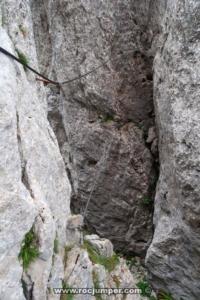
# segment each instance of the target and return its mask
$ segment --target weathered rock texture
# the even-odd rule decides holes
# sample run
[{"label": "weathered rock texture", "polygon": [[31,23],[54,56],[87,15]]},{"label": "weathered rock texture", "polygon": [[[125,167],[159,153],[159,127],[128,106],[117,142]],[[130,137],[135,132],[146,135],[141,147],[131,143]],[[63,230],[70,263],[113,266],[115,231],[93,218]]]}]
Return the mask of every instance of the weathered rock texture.
[{"label": "weathered rock texture", "polygon": [[[108,272],[98,264],[94,266],[89,259],[87,251],[81,248],[83,238],[80,229],[82,225],[82,216],[70,216],[70,198],[71,188],[56,138],[47,118],[48,109],[47,104],[47,98],[52,105],[56,105],[62,95],[56,96],[56,89],[52,91],[43,87],[42,83],[35,80],[35,75],[26,70],[19,64],[1,53],[0,58],[0,135],[1,139],[0,164],[0,300],[21,300],[29,299],[40,300],[58,300],[60,296],[53,293],[53,288],[62,288],[63,280],[67,282],[71,266],[75,272],[69,279],[69,283],[74,283],[76,288],[81,284],[87,283],[91,289],[95,283],[91,271],[95,268],[101,285],[105,287],[115,287],[119,284],[123,287],[135,287],[136,281],[122,259],[113,274]],[[32,23],[35,15],[31,12],[29,1],[2,1],[0,8],[0,45],[15,55],[19,51],[27,57],[31,65],[39,69]],[[124,126],[121,130],[126,132],[122,138],[125,144],[132,146],[139,139],[138,151],[142,151],[149,160],[146,164],[139,164],[137,170],[143,179],[144,191],[148,189],[148,176],[151,172],[152,156],[145,148],[142,133],[133,123]],[[20,251],[24,245],[24,238],[29,231],[34,232],[35,242],[39,255],[27,268],[23,268],[22,262],[19,258]],[[51,61],[51,49],[49,45],[49,40],[44,33],[43,38],[47,55],[41,54],[40,58],[43,63],[43,71],[51,72],[51,64],[47,66],[47,61]],[[102,255],[111,255],[113,247],[108,240],[96,241],[97,248],[102,250]],[[80,258],[77,262],[73,260],[76,256],[76,250],[70,251],[71,258],[67,261],[65,247],[72,244],[80,253]],[[148,214],[143,212],[144,226],[148,226],[147,236],[145,242],[149,239],[151,226]],[[51,121],[59,121],[60,113],[58,105]],[[56,124],[62,136],[65,129],[61,121]],[[107,139],[109,138],[113,129],[105,124]],[[81,295],[74,299],[95,299],[90,296],[85,297]],[[102,126],[98,125],[96,133],[101,131],[105,134]],[[130,142],[126,140],[128,133],[131,138],[131,131],[134,136]],[[72,147],[73,145],[64,140],[65,146]],[[87,240],[91,240],[95,237],[88,236]],[[56,57],[52,55],[53,65]],[[69,112],[69,117],[73,118],[73,114]],[[135,299],[140,299],[140,295],[136,295]],[[118,296],[114,299],[122,299],[122,296]],[[81,162],[77,156],[78,166]],[[126,299],[134,299],[129,295]],[[61,147],[62,139],[58,141]],[[64,71],[68,67],[63,65]],[[60,63],[61,57],[56,60]],[[143,242],[141,249],[145,248]],[[82,138],[79,143],[84,143]],[[49,116],[53,113],[51,109]]]},{"label": "weathered rock texture", "polygon": [[[87,77],[59,88],[44,88],[41,83],[35,81],[35,76],[15,62],[0,54],[0,262],[0,299],[19,300],[29,299],[40,300],[61,298],[52,292],[53,287],[62,287],[63,283],[77,287],[81,284],[91,288],[96,284],[94,276],[98,275],[98,283],[103,287],[112,287],[116,285],[134,287],[136,282],[122,260],[112,275],[101,266],[92,263],[85,248],[81,247],[83,239],[80,229],[82,222],[81,216],[70,216],[70,179],[72,186],[72,207],[75,212],[84,212],[88,199],[90,199],[86,216],[87,225],[101,236],[109,237],[119,250],[144,254],[151,241],[152,233],[152,210],[145,204],[153,197],[156,173],[155,164],[157,149],[157,137],[154,125],[152,68],[154,55],[154,102],[159,141],[160,175],[156,193],[154,221],[155,229],[153,240],[147,252],[146,261],[150,279],[155,289],[167,290],[178,300],[200,300],[200,293],[199,182],[200,167],[199,122],[199,108],[200,55],[199,46],[200,5],[199,0],[116,0],[107,1],[79,0],[34,0],[30,1],[14,0],[3,0],[0,7],[0,45],[15,54],[17,49],[26,54],[32,65],[51,77],[61,81],[83,74],[110,58],[106,65]],[[24,237],[31,228],[35,231],[39,256],[25,272],[18,258]],[[93,235],[85,238],[107,257],[112,251],[111,242]],[[73,246],[66,257],[66,246]],[[77,299],[93,299],[80,295]]]},{"label": "weathered rock texture", "polygon": [[[130,1],[57,1],[46,1],[38,0],[32,2],[32,9],[34,13],[34,25],[39,58],[44,69],[60,81],[72,78],[88,71],[110,58],[108,63],[87,77],[67,85],[63,85],[59,96],[55,90],[49,94],[49,118],[57,136],[61,151],[66,163],[73,187],[73,199],[71,204],[74,211],[83,213],[85,209],[87,200],[90,199],[86,216],[86,221],[90,228],[102,236],[109,237],[117,249],[129,252],[144,253],[152,237],[152,214],[148,207],[143,206],[144,198],[152,198],[155,180],[154,160],[150,150],[150,145],[146,145],[145,140],[148,130],[154,124],[152,94],[152,53],[150,49],[152,36],[146,25],[148,21],[148,5],[141,10]],[[43,44],[45,40],[50,48],[47,53],[51,52],[50,66],[46,66]],[[139,19],[147,13],[140,25],[137,21],[136,15]],[[46,18],[47,26],[41,26]]]},{"label": "weathered rock texture", "polygon": [[[122,258],[118,258],[118,261],[112,269],[108,269],[106,265],[98,263],[92,260],[90,256],[91,252],[96,253],[102,257],[105,257],[110,260],[114,256],[113,250],[113,246],[109,240],[100,238],[96,235],[87,235],[80,241],[70,245],[66,248],[65,255],[65,268],[64,285],[72,288],[79,287],[100,289],[130,289],[137,288],[137,284],[144,276],[144,272],[139,272],[134,269],[134,277],[131,273],[127,265],[127,262]],[[122,300],[125,298],[128,300],[137,300],[148,299],[142,296],[137,292],[125,295],[123,294],[108,295],[105,293],[98,296],[86,295],[76,295],[74,299],[81,300],[99,299],[106,300]],[[85,243],[90,244],[89,248],[85,246]],[[78,219],[76,215],[74,219]],[[82,234],[79,229],[79,233]]]},{"label": "weathered rock texture", "polygon": [[[46,95],[43,87],[35,81],[35,76],[27,72],[18,64],[0,53],[0,154],[0,279],[0,299],[20,300],[25,299],[24,293],[28,299],[45,300],[49,277],[55,276],[60,286],[64,273],[64,265],[61,265],[61,274],[56,274],[52,267],[53,248],[56,235],[61,248],[66,244],[66,225],[70,210],[70,186],[64,165],[54,133],[47,119],[47,108]],[[37,63],[30,10],[28,3],[24,1],[2,1],[0,9],[2,23],[0,29],[0,45],[17,56],[15,49],[17,48],[26,55],[33,64],[38,67]],[[37,239],[37,245],[39,252],[39,257],[31,265],[27,272],[23,272],[22,266],[18,258],[24,236],[33,226]],[[62,259],[62,253],[59,258]],[[23,294],[22,283],[24,288]]]},{"label": "weathered rock texture", "polygon": [[152,283],[156,288],[167,289],[171,292],[175,299],[194,300],[200,299],[200,236],[200,206],[199,202],[200,188],[200,122],[200,104],[199,100],[200,94],[200,34],[199,30],[200,20],[200,2],[193,0],[189,1],[175,0],[167,1],[161,24],[160,40],[159,44],[160,48],[157,53],[154,64],[154,94],[157,125],[159,129],[160,173],[155,202],[155,213],[154,217],[155,231],[153,241],[148,251],[146,261],[151,274]]}]

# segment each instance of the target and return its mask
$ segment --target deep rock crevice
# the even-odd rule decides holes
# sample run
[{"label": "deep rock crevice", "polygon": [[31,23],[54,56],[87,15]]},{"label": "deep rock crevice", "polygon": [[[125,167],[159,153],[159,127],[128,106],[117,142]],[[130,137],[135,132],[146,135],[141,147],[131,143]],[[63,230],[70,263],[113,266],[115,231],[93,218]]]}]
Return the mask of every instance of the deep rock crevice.
[{"label": "deep rock crevice", "polygon": [[[71,207],[76,213],[83,212],[90,198],[86,219],[87,226],[102,236],[109,238],[118,250],[144,255],[152,237],[152,210],[144,206],[145,198],[153,199],[157,173],[157,163],[156,136],[147,145],[146,141],[149,137],[149,131],[154,125],[153,90],[153,77],[152,73],[153,57],[151,46],[153,37],[152,33],[145,23],[136,22],[136,18],[141,12],[130,3],[126,6],[121,1],[118,8],[111,3],[98,7],[95,2],[89,7],[85,4],[68,3],[61,13],[57,2],[49,3],[48,9],[59,12],[50,19],[45,7],[41,1],[32,1],[33,19],[36,43],[40,64],[45,65],[41,51],[43,41],[40,37],[46,33],[50,40],[49,45],[53,63],[51,70],[59,81],[88,71],[105,59],[105,51],[111,46],[108,56],[113,57],[107,67],[78,82],[62,87],[62,95],[56,95],[52,90],[49,103],[49,119],[57,137],[60,148],[73,189],[71,201]],[[38,28],[38,21],[43,19],[45,14],[49,28],[42,33],[43,28]],[[104,148],[109,146],[110,140],[113,140],[103,168],[100,164],[104,155]],[[85,33],[80,32],[84,23]],[[54,32],[60,32],[56,38]],[[60,45],[60,49],[56,46],[55,42]],[[154,154],[150,153],[154,146]],[[96,38],[91,40],[94,33]],[[109,81],[108,85],[104,77]],[[62,32],[64,27],[66,33]]]},{"label": "deep rock crevice", "polygon": [[[0,84],[1,139],[0,164],[1,197],[0,240],[0,292],[2,299],[24,300],[21,278],[23,272],[21,264],[17,257],[25,234],[35,224],[39,241],[39,255],[27,271],[34,285],[31,293],[34,300],[54,299],[51,293],[52,289],[69,283],[91,287],[96,283],[92,275],[97,273],[105,287],[111,278],[101,264],[93,265],[82,242],[89,238],[93,245],[102,245],[106,252],[112,248],[111,242],[98,237],[109,238],[119,252],[144,256],[149,278],[154,288],[172,294],[176,300],[196,300],[200,298],[199,281],[199,256],[200,252],[199,233],[199,139],[199,45],[200,3],[196,0],[185,1],[179,0],[120,0],[116,1],[64,0],[4,1],[0,5],[0,45],[14,54],[16,47],[27,56],[34,67],[59,82],[87,72],[109,58],[106,65],[86,77],[62,86],[60,90],[50,86],[45,87],[30,73],[1,53]],[[98,234],[85,238],[80,230],[83,217],[70,214],[70,186],[68,178],[72,184],[71,207],[73,212],[84,213],[86,207],[85,222],[89,229]],[[128,269],[124,275],[121,268],[125,262],[121,261],[116,276],[122,275],[121,282],[128,276],[130,286],[136,284]]]}]

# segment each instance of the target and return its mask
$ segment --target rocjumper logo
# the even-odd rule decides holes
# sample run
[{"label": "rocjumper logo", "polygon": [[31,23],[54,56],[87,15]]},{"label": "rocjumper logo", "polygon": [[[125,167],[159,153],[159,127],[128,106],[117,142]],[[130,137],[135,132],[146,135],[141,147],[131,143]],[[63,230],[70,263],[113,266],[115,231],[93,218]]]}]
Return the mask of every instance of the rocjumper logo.
[{"label": "rocjumper logo", "polygon": [[71,295],[80,294],[87,294],[92,295],[101,294],[112,295],[123,294],[127,295],[128,294],[140,294],[142,293],[141,289],[135,288],[97,288],[99,289],[91,288],[55,288],[53,289],[55,294],[73,294]]}]

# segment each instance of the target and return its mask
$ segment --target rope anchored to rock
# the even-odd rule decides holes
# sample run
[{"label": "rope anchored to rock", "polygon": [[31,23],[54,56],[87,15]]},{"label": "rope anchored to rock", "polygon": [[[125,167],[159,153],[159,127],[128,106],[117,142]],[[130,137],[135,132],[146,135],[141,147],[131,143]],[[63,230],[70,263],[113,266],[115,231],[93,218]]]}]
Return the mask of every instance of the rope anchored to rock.
[{"label": "rope anchored to rock", "polygon": [[[2,47],[0,47],[0,52],[4,54],[12,59],[16,61],[34,73],[40,77],[41,78],[37,78],[37,80],[41,81],[45,84],[53,84],[59,86],[65,84],[67,84],[85,77],[99,69],[105,65],[110,61],[119,59],[119,57],[111,58],[110,58],[106,60],[101,64],[86,73],[68,80],[62,82],[58,82],[50,79],[37,71],[33,68],[29,66],[27,62],[21,60]],[[88,209],[92,196],[97,184],[103,168],[107,159],[107,157],[113,142],[113,136],[110,141],[106,143],[104,147],[102,156],[98,164],[98,169],[96,170],[95,179],[90,192],[89,196],[87,200],[83,214],[83,220],[86,218]],[[134,51],[129,50],[128,53],[134,53]],[[117,55],[121,57],[125,54],[123,53],[119,55]]]},{"label": "rope anchored to rock", "polygon": [[99,162],[98,165],[99,168],[97,169],[94,177],[95,179],[90,191],[89,197],[88,197],[85,208],[83,214],[83,221],[85,220],[87,213],[88,209],[92,196],[97,184],[100,177],[102,171],[105,166],[106,161],[108,158],[109,153],[113,143],[114,139],[114,137],[111,137],[110,141],[107,144],[106,142],[103,151],[103,153]]},{"label": "rope anchored to rock", "polygon": [[[70,79],[62,82],[60,82],[52,80],[40,73],[36,70],[28,65],[28,63],[22,61],[14,55],[5,49],[1,47],[0,48],[0,52],[11,58],[19,63],[34,73],[40,77],[40,78],[37,78],[37,80],[42,81],[46,84],[52,84],[57,85],[59,86],[64,84],[68,84],[75,81],[85,77],[92,73],[101,68],[109,62],[109,61],[114,58],[110,58],[106,60],[101,64],[89,71],[81,75]],[[120,58],[116,58],[113,60],[115,60]],[[120,55],[120,56],[121,57],[123,54]],[[41,77],[43,79],[40,79]],[[133,52],[132,50],[131,52]]]}]

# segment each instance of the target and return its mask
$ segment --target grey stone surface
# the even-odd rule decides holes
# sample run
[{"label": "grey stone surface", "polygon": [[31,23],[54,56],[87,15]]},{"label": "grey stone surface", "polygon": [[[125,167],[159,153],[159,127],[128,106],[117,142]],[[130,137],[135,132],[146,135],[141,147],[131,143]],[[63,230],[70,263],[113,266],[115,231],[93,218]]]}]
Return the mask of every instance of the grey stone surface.
[{"label": "grey stone surface", "polygon": [[66,228],[67,244],[70,245],[81,244],[83,240],[83,235],[82,231],[83,223],[83,219],[82,215],[73,215],[68,218]]},{"label": "grey stone surface", "polygon": [[[67,253],[65,265],[66,264],[64,281],[68,287],[75,288],[84,287],[84,288],[107,289],[111,288],[114,289],[119,288],[123,289],[127,288],[132,289],[137,287],[136,285],[141,278],[139,274],[136,272],[131,273],[127,266],[126,261],[122,258],[119,259],[119,263],[112,272],[107,271],[104,266],[99,264],[94,264],[90,259],[86,249],[81,248],[77,245]],[[110,295],[102,294],[101,297],[102,300],[123,300],[126,295],[120,294]],[[138,293],[134,294],[127,294],[126,297],[127,300],[146,300],[147,298],[142,296]],[[97,298],[90,295],[85,295],[74,295],[74,300],[92,300]],[[87,237],[88,240],[94,240],[94,235],[88,236]]]},{"label": "grey stone surface", "polygon": [[[0,165],[0,263],[0,299],[22,300],[27,299],[43,300],[48,299],[54,300],[61,298],[51,292],[53,287],[62,287],[62,281],[66,275],[65,256],[65,247],[70,242],[79,243],[77,236],[83,236],[78,231],[82,225],[82,216],[70,216],[70,195],[71,189],[57,141],[52,129],[47,119],[47,95],[51,93],[53,106],[54,102],[52,92],[44,88],[40,82],[36,82],[35,75],[26,70],[20,65],[4,55],[0,53],[0,127],[1,140]],[[35,42],[32,27],[32,18],[34,18],[30,9],[29,2],[17,0],[18,1],[2,1],[0,9],[1,20],[0,35],[0,45],[16,55],[16,47],[27,56],[31,65],[39,69],[37,60]],[[33,227],[37,238],[38,258],[30,264],[27,270],[23,270],[22,263],[18,257],[25,235]],[[80,268],[74,277],[77,284],[88,282],[92,286],[92,273],[88,273],[88,268],[83,274]],[[81,261],[81,265],[93,268],[92,264],[88,259],[88,255],[85,250],[79,247]],[[131,283],[132,277],[131,273],[127,271],[124,277],[124,281],[128,277]],[[76,250],[72,251],[73,258],[76,254]],[[76,263],[71,259],[71,266]],[[141,131],[137,133],[141,138]],[[150,164],[146,168],[150,170]]]},{"label": "grey stone surface", "polygon": [[[22,269],[18,260],[18,255],[20,250],[20,246],[25,234],[31,227],[37,212],[35,208],[34,202],[29,192],[23,184],[21,180],[22,175],[21,164],[21,160],[17,135],[17,121],[16,112],[17,90],[17,84],[15,68],[13,64],[6,56],[1,55],[0,67],[0,131],[1,135],[0,168],[0,239],[0,299],[24,299],[21,283]],[[0,44],[11,51],[12,51],[11,43],[5,31],[0,27]]]},{"label": "grey stone surface", "polygon": [[57,80],[62,81],[85,73],[109,58],[112,58],[107,64],[96,72],[85,78],[67,85],[63,85],[59,95],[54,87],[49,94],[49,118],[58,139],[60,147],[73,188],[72,207],[75,213],[83,213],[88,199],[91,198],[86,215],[86,222],[90,229],[95,231],[101,236],[109,238],[118,250],[137,253],[143,256],[152,236],[152,215],[150,210],[142,205],[144,196],[153,197],[154,181],[153,158],[150,150],[146,145],[144,137],[154,122],[152,95],[152,54],[150,50],[152,37],[146,25],[148,17],[138,24],[135,18],[144,16],[148,11],[148,1],[141,7],[137,7],[130,1],[57,1],[39,1],[32,1],[32,8],[35,16],[34,23],[35,37],[40,41],[37,45],[40,62],[45,66],[42,49],[43,45],[42,33],[43,27],[37,25],[42,23],[42,17],[47,15],[49,30],[44,31],[51,41],[51,62],[53,71],[48,74],[54,75]]},{"label": "grey stone surface", "polygon": [[147,253],[146,263],[148,267],[153,285],[158,289],[166,289],[173,295],[174,299],[193,300],[200,299],[200,241],[199,237],[200,229],[200,206],[199,202],[200,186],[200,175],[199,171],[200,159],[200,141],[199,137],[200,127],[200,88],[199,84],[200,80],[200,37],[199,33],[200,15],[200,2],[193,0],[189,1],[176,0],[168,2],[162,19],[160,36],[159,49],[156,55],[154,65],[154,93],[156,118],[159,131],[160,175],[156,193],[154,221],[155,229],[153,241]]},{"label": "grey stone surface", "polygon": [[[21,300],[29,297],[33,299],[42,300],[46,299],[48,281],[50,274],[58,281],[59,272],[52,267],[53,249],[54,241],[56,234],[60,247],[64,247],[67,239],[66,234],[66,225],[70,212],[70,194],[71,190],[64,164],[55,135],[47,119],[47,110],[46,93],[41,84],[35,81],[35,76],[29,72],[25,72],[23,67],[1,53],[0,58],[0,159],[0,299]],[[38,68],[32,26],[32,21],[30,7],[28,2],[18,1],[2,1],[0,5],[1,16],[0,39],[0,45],[16,56],[16,47],[27,56],[31,64]],[[39,252],[39,257],[29,266],[28,270],[23,272],[22,263],[18,257],[26,233],[33,227],[37,238],[37,245]],[[60,253],[61,261],[64,253]],[[63,268],[61,280],[64,275]]]},{"label": "grey stone surface", "polygon": [[[200,58],[199,43],[200,1],[165,0],[107,1],[79,0],[75,1],[53,0],[2,0],[0,6],[0,45],[16,55],[16,48],[25,53],[32,65],[51,77],[61,81],[87,72],[111,56],[110,61],[105,66],[89,76],[59,89],[55,87],[43,87],[31,72],[25,72],[21,66],[0,53],[0,249],[0,300],[24,300],[31,297],[35,300],[58,300],[58,296],[52,294],[52,287],[62,287],[63,278],[71,285],[83,285],[90,287],[94,285],[93,271],[97,272],[101,286],[113,287],[116,277],[120,277],[120,286],[135,286],[138,279],[129,272],[123,262],[110,275],[102,266],[92,264],[85,249],[80,246],[83,234],[79,231],[82,221],[79,215],[70,217],[70,180],[73,188],[72,209],[83,214],[87,200],[91,197],[86,214],[86,221],[90,228],[102,236],[110,238],[119,250],[144,255],[152,236],[152,210],[142,204],[145,197],[154,197],[155,165],[158,138],[154,127],[152,67],[154,54],[154,102],[159,141],[160,175],[156,193],[154,219],[155,233],[146,258],[150,279],[155,289],[161,289],[170,292],[176,300],[198,300],[200,296],[199,258],[200,254],[199,224],[199,87],[200,77],[199,64]],[[23,238],[33,225],[37,237],[39,256],[25,273],[18,258]],[[77,244],[68,254],[68,264],[63,263],[65,255],[64,246],[72,244]],[[54,239],[58,239],[58,250],[55,254]],[[135,299],[130,294],[127,299]],[[26,286],[23,292],[22,283]]]},{"label": "grey stone surface", "polygon": [[107,239],[101,239],[98,235],[92,234],[94,235],[86,235],[84,238],[84,240],[88,242],[90,244],[102,255],[106,257],[111,257],[113,254],[113,246],[111,242]]}]

